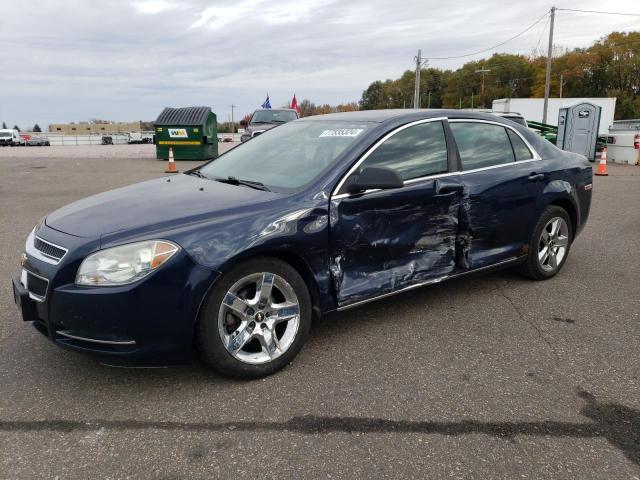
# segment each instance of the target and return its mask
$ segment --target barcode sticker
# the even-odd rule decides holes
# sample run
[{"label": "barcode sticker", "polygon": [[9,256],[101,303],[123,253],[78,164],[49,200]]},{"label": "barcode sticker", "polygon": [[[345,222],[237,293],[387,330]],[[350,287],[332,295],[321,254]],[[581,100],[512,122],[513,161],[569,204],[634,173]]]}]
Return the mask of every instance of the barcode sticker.
[{"label": "barcode sticker", "polygon": [[359,135],[364,129],[332,129],[330,130],[326,130],[321,133],[318,137],[355,137]]}]

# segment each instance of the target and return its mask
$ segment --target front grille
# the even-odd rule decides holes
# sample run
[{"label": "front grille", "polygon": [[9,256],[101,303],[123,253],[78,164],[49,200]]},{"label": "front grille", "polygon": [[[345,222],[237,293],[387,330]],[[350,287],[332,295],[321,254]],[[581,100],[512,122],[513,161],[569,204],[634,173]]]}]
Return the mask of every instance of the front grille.
[{"label": "front grille", "polygon": [[43,300],[46,296],[48,285],[48,281],[31,273],[32,272],[27,272],[27,288],[30,293]]},{"label": "front grille", "polygon": [[66,252],[66,250],[60,247],[54,245],[39,238],[40,237],[35,237],[34,242],[34,247],[45,256],[49,257],[58,261],[62,259]]}]

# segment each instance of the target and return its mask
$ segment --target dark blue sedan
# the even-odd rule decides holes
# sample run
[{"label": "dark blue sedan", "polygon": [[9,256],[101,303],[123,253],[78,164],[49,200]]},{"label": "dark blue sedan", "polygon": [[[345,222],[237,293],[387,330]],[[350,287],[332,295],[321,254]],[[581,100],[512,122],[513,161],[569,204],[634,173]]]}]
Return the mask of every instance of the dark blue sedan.
[{"label": "dark blue sedan", "polygon": [[153,180],[89,197],[48,214],[27,237],[21,272],[13,277],[14,296],[24,318],[59,346],[97,355],[114,364],[169,364],[188,361],[196,350],[207,364],[225,375],[251,379],[269,374],[287,365],[302,348],[313,318],[337,310],[343,310],[418,287],[493,268],[515,266],[532,279],[541,280],[555,276],[566,262],[572,242],[587,221],[591,201],[592,169],[584,157],[562,151],[519,124],[487,114],[443,110],[354,112],[305,118],[277,127],[188,173]]}]

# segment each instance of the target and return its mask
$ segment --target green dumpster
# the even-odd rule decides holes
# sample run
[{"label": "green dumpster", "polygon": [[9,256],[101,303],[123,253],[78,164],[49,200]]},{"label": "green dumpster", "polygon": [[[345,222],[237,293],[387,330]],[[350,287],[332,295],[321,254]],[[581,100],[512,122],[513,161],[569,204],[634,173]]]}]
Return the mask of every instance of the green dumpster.
[{"label": "green dumpster", "polygon": [[205,160],[218,157],[217,120],[210,107],[192,107],[176,108],[166,107],[154,123],[156,142],[157,159],[169,159],[169,149],[172,148],[175,160]]}]

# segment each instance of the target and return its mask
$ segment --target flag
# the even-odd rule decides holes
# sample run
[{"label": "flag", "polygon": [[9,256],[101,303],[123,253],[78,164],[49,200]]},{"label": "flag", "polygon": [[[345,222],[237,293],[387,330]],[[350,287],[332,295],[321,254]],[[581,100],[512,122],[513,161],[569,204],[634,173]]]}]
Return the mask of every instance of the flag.
[{"label": "flag", "polygon": [[267,109],[271,109],[270,99],[268,93],[266,99],[264,102],[261,106],[262,108]]},{"label": "flag", "polygon": [[293,98],[291,102],[290,108],[296,110],[297,113],[300,114],[300,109],[298,105],[295,93],[294,94]]}]

